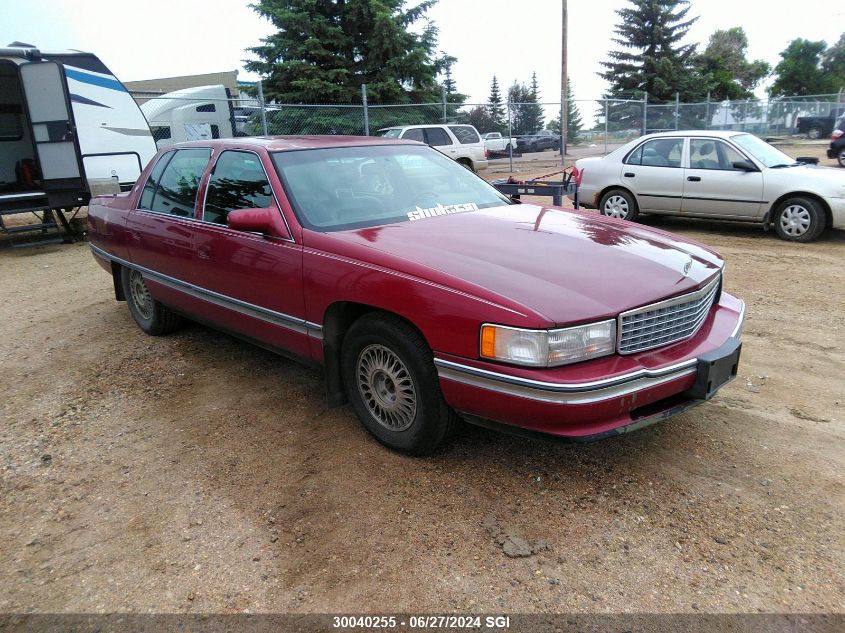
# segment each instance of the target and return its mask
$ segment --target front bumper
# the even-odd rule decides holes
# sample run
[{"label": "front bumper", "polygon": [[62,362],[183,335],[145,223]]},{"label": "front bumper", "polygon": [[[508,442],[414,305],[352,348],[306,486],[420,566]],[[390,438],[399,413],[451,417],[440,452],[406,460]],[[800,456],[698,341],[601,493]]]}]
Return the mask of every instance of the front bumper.
[{"label": "front bumper", "polygon": [[[483,420],[500,425],[572,439],[590,440],[636,429],[678,413],[707,399],[733,376],[719,376],[714,389],[702,388],[703,362],[734,352],[738,361],[738,349],[724,347],[740,337],[745,311],[744,302],[724,293],[697,334],[690,339],[656,350],[626,357],[614,356],[551,370],[527,370],[437,355],[435,361],[443,394],[449,404],[472,421]],[[725,361],[721,361],[718,371],[724,373]]]}]

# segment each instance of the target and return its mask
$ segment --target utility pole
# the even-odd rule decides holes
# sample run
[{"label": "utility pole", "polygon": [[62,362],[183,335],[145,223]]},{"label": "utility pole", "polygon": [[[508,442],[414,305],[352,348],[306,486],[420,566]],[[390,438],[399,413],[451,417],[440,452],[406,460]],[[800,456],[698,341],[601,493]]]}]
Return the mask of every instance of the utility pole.
[{"label": "utility pole", "polygon": [[561,103],[560,124],[561,140],[560,145],[561,165],[564,164],[567,145],[568,111],[568,80],[567,73],[568,13],[567,0],[562,0],[562,22],[561,61],[562,65],[561,74]]}]

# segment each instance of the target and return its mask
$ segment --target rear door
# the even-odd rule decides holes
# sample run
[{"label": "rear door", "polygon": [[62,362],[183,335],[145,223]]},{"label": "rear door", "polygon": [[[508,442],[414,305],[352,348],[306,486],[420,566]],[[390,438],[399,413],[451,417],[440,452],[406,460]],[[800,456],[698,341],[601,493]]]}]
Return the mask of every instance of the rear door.
[{"label": "rear door", "polygon": [[682,164],[685,142],[684,137],[669,137],[648,140],[639,146],[625,158],[620,176],[620,182],[635,194],[640,210],[646,212],[670,214],[680,212],[683,189],[684,170]]},{"label": "rear door", "polygon": [[697,215],[708,215],[740,219],[754,219],[762,214],[763,175],[759,170],[751,172],[733,168],[733,162],[749,160],[739,150],[723,140],[712,138],[690,138],[688,169],[683,170],[685,175],[682,208],[682,212]]},{"label": "rear door", "polygon": [[[193,283],[193,233],[198,223],[195,218],[197,193],[211,154],[211,148],[186,148],[168,152],[159,157],[144,185],[137,207],[130,212],[126,227],[129,238],[129,252],[131,262],[144,268],[149,275],[148,280],[156,284],[155,288],[167,288],[166,293],[171,296],[171,290],[184,290],[184,284]],[[156,291],[151,284],[155,296]],[[166,302],[164,298],[156,297]]]},{"label": "rear door", "polygon": [[277,237],[231,229],[227,225],[227,213],[238,209],[265,208],[284,217],[260,156],[252,151],[232,149],[219,154],[208,178],[201,218],[194,231],[196,284],[206,295],[207,307],[203,312],[205,317],[225,328],[305,357],[309,355],[308,332],[304,317],[305,313],[302,274],[302,245],[296,243],[291,236]]},{"label": "rear door", "polygon": [[76,133],[62,69],[56,62],[29,62],[19,66],[20,75],[37,155],[45,191],[84,189],[85,185],[80,157],[76,141]]},{"label": "rear door", "polygon": [[446,130],[440,127],[426,127],[424,130],[427,144],[437,149],[451,158],[455,158],[457,153],[457,149],[454,141]]}]

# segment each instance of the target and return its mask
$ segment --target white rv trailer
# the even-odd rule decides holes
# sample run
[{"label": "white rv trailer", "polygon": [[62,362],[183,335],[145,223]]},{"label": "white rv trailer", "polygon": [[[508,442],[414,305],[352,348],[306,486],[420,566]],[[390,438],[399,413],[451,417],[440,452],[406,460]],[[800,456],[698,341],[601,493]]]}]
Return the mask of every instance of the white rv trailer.
[{"label": "white rv trailer", "polygon": [[177,90],[149,100],[141,105],[141,110],[147,119],[158,148],[184,141],[204,140],[233,137],[234,117],[228,92],[223,85],[210,85]]},{"label": "white rv trailer", "polygon": [[123,85],[94,54],[77,51],[42,51],[31,46],[15,43],[9,47],[0,48],[0,231],[4,231],[3,214],[48,210],[43,217],[53,217],[49,210],[61,210],[86,205],[91,195],[91,188],[110,182],[122,190],[129,190],[157,150],[144,116]]}]

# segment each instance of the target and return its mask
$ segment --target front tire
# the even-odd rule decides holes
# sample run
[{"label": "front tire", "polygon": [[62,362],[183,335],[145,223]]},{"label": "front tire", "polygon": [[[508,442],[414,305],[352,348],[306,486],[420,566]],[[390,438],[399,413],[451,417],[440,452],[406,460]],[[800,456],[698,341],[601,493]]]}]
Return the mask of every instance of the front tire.
[{"label": "front tire", "polygon": [[141,330],[150,335],[157,336],[169,333],[179,328],[181,324],[181,317],[153,298],[140,271],[123,267],[121,271],[121,279],[124,295],[131,315]]},{"label": "front tire", "polygon": [[623,189],[611,189],[602,196],[599,205],[599,210],[602,215],[619,219],[634,221],[638,214],[638,207],[634,196],[629,192]]},{"label": "front tire", "polygon": [[825,215],[819,204],[813,199],[801,196],[797,196],[783,201],[778,207],[774,216],[775,229],[779,237],[784,240],[804,243],[812,241],[819,237],[825,227]]},{"label": "front tire", "polygon": [[361,318],[351,326],[344,339],[342,350],[342,365],[344,384],[348,398],[357,416],[364,426],[378,441],[392,449],[413,455],[425,455],[434,451],[452,435],[458,423],[458,417],[443,399],[432,353],[422,336],[404,321],[389,314],[375,313]]}]

